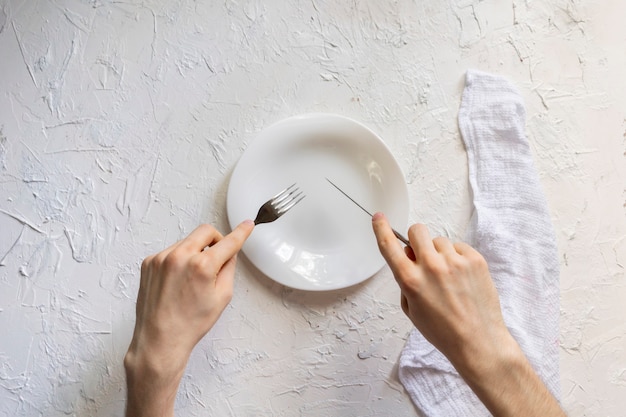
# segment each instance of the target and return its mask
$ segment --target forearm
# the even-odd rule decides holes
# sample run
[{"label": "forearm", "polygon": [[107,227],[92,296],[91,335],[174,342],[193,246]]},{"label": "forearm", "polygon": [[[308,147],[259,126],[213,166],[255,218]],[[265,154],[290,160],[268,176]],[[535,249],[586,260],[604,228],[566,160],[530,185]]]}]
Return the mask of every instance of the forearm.
[{"label": "forearm", "polygon": [[497,352],[481,359],[467,360],[456,368],[479,398],[495,417],[531,416],[554,417],[562,417],[566,415],[554,397],[549,391],[534,370],[516,342],[511,337],[509,342],[501,346]]}]

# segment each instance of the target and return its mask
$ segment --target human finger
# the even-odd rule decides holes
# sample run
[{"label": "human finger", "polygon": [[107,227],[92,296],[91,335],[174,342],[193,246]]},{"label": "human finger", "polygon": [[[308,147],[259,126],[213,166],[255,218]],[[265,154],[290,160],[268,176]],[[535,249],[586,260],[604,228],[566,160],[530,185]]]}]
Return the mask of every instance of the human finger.
[{"label": "human finger", "polygon": [[419,262],[422,257],[429,254],[435,254],[436,250],[427,227],[423,224],[418,223],[413,225],[409,229],[409,240],[417,261]]},{"label": "human finger", "polygon": [[185,238],[180,242],[180,246],[197,253],[202,251],[206,246],[212,246],[223,238],[223,236],[214,226],[207,224],[201,224],[195,229]]},{"label": "human finger", "polygon": [[460,255],[465,256],[476,253],[477,251],[471,246],[463,242],[455,242],[453,246],[456,252]]},{"label": "human finger", "polygon": [[255,226],[253,221],[247,220],[238,225],[232,232],[227,235],[217,243],[211,247],[209,251],[213,259],[219,264],[220,268],[231,258],[239,252],[246,240],[250,235]]},{"label": "human finger", "polygon": [[457,254],[455,248],[450,240],[444,237],[436,237],[433,241],[433,246],[435,247],[436,251],[440,253],[448,256]]},{"label": "human finger", "polygon": [[386,218],[383,213],[376,213],[372,218],[373,229],[375,234],[380,252],[383,256],[396,276],[399,272],[402,266],[410,262],[392,230]]}]

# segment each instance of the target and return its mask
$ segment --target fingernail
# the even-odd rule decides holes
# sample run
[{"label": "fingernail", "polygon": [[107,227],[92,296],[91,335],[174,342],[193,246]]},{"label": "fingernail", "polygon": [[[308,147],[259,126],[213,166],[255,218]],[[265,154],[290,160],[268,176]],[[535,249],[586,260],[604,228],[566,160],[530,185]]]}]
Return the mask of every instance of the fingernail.
[{"label": "fingernail", "polygon": [[376,221],[384,218],[384,214],[381,212],[376,212],[372,217],[372,221]]},{"label": "fingernail", "polygon": [[251,225],[254,226],[254,221],[249,219],[245,220],[241,223],[249,226]]}]

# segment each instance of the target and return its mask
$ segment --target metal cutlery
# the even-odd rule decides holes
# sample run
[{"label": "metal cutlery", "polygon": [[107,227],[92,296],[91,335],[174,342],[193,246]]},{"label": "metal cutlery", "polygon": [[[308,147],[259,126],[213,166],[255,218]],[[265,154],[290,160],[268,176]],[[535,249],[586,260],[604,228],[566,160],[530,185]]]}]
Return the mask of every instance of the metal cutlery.
[{"label": "metal cutlery", "polygon": [[254,221],[255,225],[272,222],[279,218],[301,201],[305,196],[301,190],[294,183],[271,198],[261,206]]},{"label": "metal cutlery", "polygon": [[[366,213],[371,217],[373,216],[371,213],[358,203],[351,197],[335,184],[329,179],[327,177],[326,180],[338,190],[346,197],[350,200],[362,210]],[[395,236],[406,245],[410,247],[410,244],[407,238],[406,238],[394,229],[392,227],[392,230]]]}]

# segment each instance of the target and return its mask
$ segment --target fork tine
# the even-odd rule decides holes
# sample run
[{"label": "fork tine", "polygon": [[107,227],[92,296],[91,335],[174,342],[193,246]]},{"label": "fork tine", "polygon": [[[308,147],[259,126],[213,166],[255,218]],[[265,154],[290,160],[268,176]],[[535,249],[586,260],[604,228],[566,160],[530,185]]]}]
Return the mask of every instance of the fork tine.
[{"label": "fork tine", "polygon": [[279,218],[304,198],[304,193],[294,183],[277,194],[264,203],[260,208],[254,221],[255,225],[272,222]]},{"label": "fork tine", "polygon": [[287,189],[276,198],[273,198],[270,200],[272,205],[276,208],[277,208],[282,204],[285,202],[289,202],[293,197],[294,194],[299,192],[299,188],[297,186],[295,189],[291,189],[293,186]]},{"label": "fork tine", "polygon": [[272,205],[273,205],[275,209],[279,210],[280,209],[291,202],[299,197],[303,194],[299,189],[300,188],[296,188],[287,195],[282,197],[276,201],[272,201]]},{"label": "fork tine", "polygon": [[286,206],[283,206],[279,208],[277,208],[279,215],[282,215],[288,211],[301,201],[306,197],[301,191],[300,193],[293,198]]},{"label": "fork tine", "polygon": [[286,193],[288,194],[291,189],[295,186],[296,186],[296,183],[295,183],[284,189],[278,193],[269,200],[274,201],[284,194]]}]

